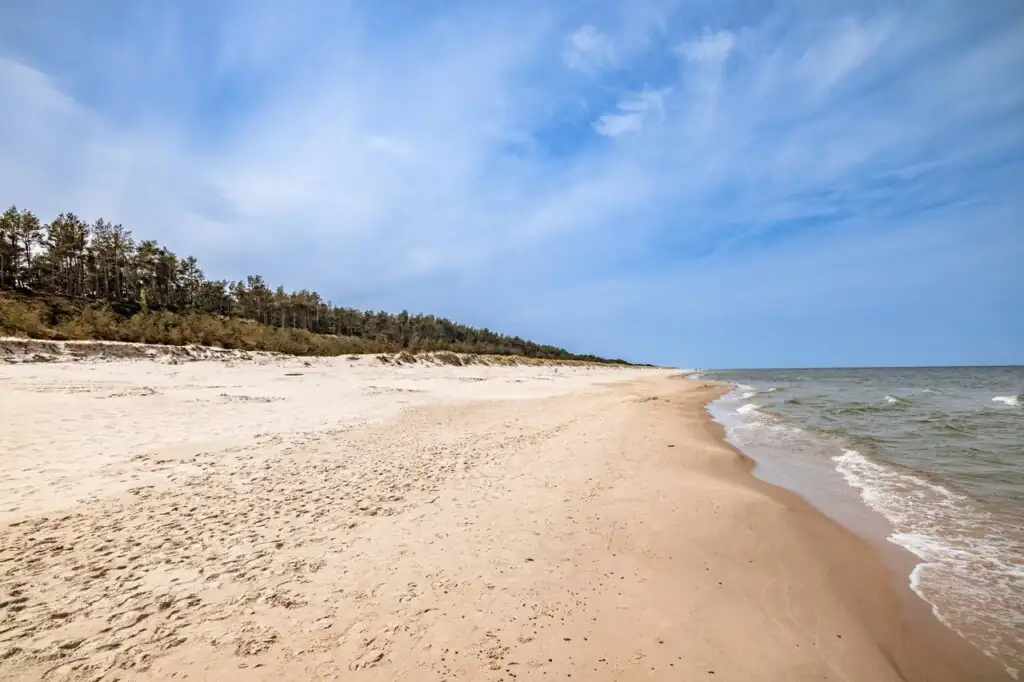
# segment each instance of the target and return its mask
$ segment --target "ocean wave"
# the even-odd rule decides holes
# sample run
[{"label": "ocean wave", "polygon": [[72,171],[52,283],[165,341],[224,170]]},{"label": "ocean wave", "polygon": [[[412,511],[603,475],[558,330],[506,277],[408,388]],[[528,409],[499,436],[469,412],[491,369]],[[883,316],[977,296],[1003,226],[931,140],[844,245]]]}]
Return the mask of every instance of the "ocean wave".
[{"label": "ocean wave", "polygon": [[761,406],[755,403],[747,403],[737,408],[736,411],[739,414],[743,415],[747,415],[758,411]]},{"label": "ocean wave", "polygon": [[886,411],[892,409],[883,405],[863,403],[849,403],[837,407],[831,410],[837,414],[856,414],[877,413]]},{"label": "ocean wave", "polygon": [[743,384],[737,384],[734,389],[735,395],[727,396],[740,401],[745,401],[757,395],[758,391],[754,387]]},{"label": "ocean wave", "polygon": [[719,399],[709,409],[715,417],[725,425],[730,437],[737,438],[743,442],[760,440],[761,436],[754,434],[793,434],[803,432],[801,428],[790,424],[773,413],[765,411],[760,403],[752,402],[745,402],[758,393],[753,387],[739,384],[734,387],[733,391]]},{"label": "ocean wave", "polygon": [[733,428],[755,433],[772,432],[778,434],[790,434],[801,433],[804,429],[787,423],[776,415],[762,410],[762,405],[755,403],[746,403],[734,409],[735,414],[740,418],[741,423]]},{"label": "ocean wave", "polygon": [[1021,406],[1022,402],[1024,399],[1024,393],[1012,396],[996,396],[992,398],[992,401],[1002,403],[1008,406]]},{"label": "ocean wave", "polygon": [[910,398],[887,395],[878,403],[852,402],[839,405],[832,409],[837,415],[883,413],[910,408],[914,404]]},{"label": "ocean wave", "polygon": [[971,639],[988,654],[998,657],[1015,647],[1008,634],[1016,631],[1019,619],[1019,595],[1024,583],[1024,569],[1018,560],[1024,549],[1008,529],[1001,529],[997,520],[966,497],[914,474],[877,462],[852,449],[846,449],[832,458],[838,472],[857,490],[866,504],[889,520],[893,528],[889,540],[913,553],[921,560],[911,576],[911,588],[929,604],[938,618],[962,634],[968,630]]},{"label": "ocean wave", "polygon": [[937,431],[954,436],[969,436],[975,433],[968,425],[953,420],[949,420],[942,423],[933,424],[932,428]]}]

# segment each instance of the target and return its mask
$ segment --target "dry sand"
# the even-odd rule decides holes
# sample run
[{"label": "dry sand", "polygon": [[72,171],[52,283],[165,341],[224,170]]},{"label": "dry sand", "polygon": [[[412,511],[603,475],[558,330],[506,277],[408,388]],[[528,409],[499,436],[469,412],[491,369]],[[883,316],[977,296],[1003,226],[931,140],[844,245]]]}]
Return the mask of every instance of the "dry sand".
[{"label": "dry sand", "polygon": [[722,388],[680,379],[677,371],[583,367],[386,365],[374,358],[311,360],[227,353],[196,361],[175,351],[132,360],[86,360],[62,347],[7,354],[12,360],[80,358],[75,362],[0,364],[0,680],[733,680],[979,680],[996,673],[904,609],[892,574],[866,545],[794,497],[757,481],[702,408]]}]

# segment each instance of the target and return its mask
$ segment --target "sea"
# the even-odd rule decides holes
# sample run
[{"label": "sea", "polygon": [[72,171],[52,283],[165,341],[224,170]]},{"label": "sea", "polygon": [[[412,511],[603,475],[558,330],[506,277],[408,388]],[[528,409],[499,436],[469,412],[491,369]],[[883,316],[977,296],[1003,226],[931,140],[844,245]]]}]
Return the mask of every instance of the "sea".
[{"label": "sea", "polygon": [[981,367],[749,370],[703,371],[691,377],[726,381],[735,385],[732,391],[709,406],[709,411],[725,428],[730,441],[756,462],[755,473],[764,479],[795,491],[821,510],[863,534],[882,538],[910,552],[917,560],[905,563],[910,586],[944,623],[1004,666],[1015,680],[1024,672],[1024,367]]}]

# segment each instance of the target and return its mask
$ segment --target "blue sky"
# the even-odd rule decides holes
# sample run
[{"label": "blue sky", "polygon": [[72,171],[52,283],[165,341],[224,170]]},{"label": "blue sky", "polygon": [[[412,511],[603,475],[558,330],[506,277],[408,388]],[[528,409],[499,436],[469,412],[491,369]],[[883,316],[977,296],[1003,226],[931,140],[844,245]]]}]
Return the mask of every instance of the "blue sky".
[{"label": "blue sky", "polygon": [[429,312],[582,351],[697,367],[1024,363],[1024,5],[1017,0],[895,2],[706,0],[425,2],[38,0],[0,6],[0,202],[31,208],[47,220],[61,211],[111,219],[180,253],[197,255],[210,277],[238,278],[257,272],[274,284],[318,290],[336,305]]}]

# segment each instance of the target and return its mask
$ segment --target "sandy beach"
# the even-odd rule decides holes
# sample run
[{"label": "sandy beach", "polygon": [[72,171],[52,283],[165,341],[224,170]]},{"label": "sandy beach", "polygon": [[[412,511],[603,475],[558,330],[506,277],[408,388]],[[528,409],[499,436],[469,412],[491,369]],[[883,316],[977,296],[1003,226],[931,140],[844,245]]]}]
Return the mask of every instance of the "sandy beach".
[{"label": "sandy beach", "polygon": [[10,351],[0,361],[0,678],[6,680],[752,680],[924,681],[1005,679],[1003,672],[907,604],[906,588],[867,544],[793,495],[757,480],[703,408],[724,386],[683,379],[679,370],[582,366],[404,363],[371,357],[306,359],[257,354],[184,352],[69,352],[66,344],[35,352]]}]

